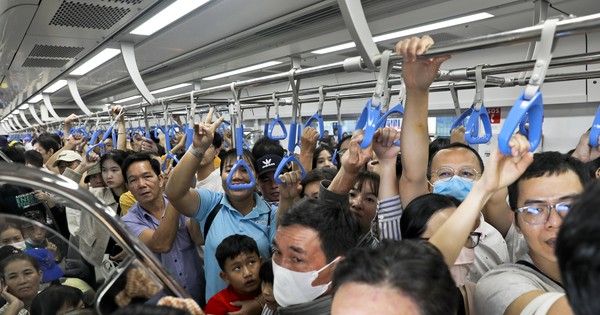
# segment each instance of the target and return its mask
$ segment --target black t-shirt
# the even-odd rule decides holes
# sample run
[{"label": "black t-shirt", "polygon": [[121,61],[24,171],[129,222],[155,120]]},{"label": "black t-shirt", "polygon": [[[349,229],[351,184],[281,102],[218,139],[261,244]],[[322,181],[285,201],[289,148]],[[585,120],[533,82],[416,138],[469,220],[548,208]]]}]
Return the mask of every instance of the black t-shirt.
[{"label": "black t-shirt", "polygon": [[2,213],[25,217],[32,220],[39,222],[46,225],[49,225],[53,223],[52,219],[47,212],[47,208],[43,203],[43,202],[36,198],[35,193],[31,188],[9,184],[5,184],[0,187],[0,209]]}]

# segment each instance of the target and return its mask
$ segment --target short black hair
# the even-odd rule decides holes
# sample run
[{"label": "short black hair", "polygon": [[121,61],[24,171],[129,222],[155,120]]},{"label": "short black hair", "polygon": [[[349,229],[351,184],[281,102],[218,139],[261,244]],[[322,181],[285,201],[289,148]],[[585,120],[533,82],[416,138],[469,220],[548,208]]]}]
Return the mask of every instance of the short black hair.
[{"label": "short black hair", "polygon": [[83,301],[83,295],[82,291],[74,287],[63,285],[52,285],[41,292],[34,298],[31,307],[31,315],[54,315],[65,305],[76,307]]},{"label": "short black hair", "polygon": [[400,228],[402,239],[418,239],[425,233],[429,219],[437,212],[444,209],[452,207],[457,207],[460,205],[460,201],[454,197],[450,196],[433,193],[422,195],[412,200],[403,211],[400,221]]},{"label": "short black hair", "polygon": [[[21,164],[25,164],[25,151],[21,149],[14,146],[9,146],[5,147],[0,149],[0,150],[10,159],[15,163]],[[43,158],[42,161],[43,163]]]},{"label": "short black hair", "polygon": [[259,273],[259,278],[260,278],[262,282],[269,283],[271,284],[274,283],[274,277],[272,261],[271,259],[264,261],[260,268]]},{"label": "short black hair", "polygon": [[365,170],[361,170],[358,174],[356,179],[355,186],[357,190],[362,190],[363,186],[366,185],[370,185],[372,189],[372,192],[376,195],[378,195],[380,183],[380,178],[379,174]]},{"label": "short black hair", "polygon": [[349,250],[356,246],[360,235],[360,228],[357,219],[348,208],[336,203],[321,200],[309,199],[304,199],[295,204],[281,215],[279,222],[279,227],[283,228],[294,225],[297,225],[312,229],[318,233],[321,244],[321,248],[328,262],[330,262],[338,256],[345,256]]},{"label": "short black hair", "polygon": [[481,157],[477,151],[471,147],[465,144],[458,142],[454,142],[449,144],[438,149],[435,153],[431,154],[430,153],[430,158],[428,162],[427,177],[429,179],[431,178],[432,166],[432,162],[435,157],[441,150],[461,148],[466,149],[474,154],[476,157],[481,170],[480,174],[483,173],[484,169],[484,165],[483,161]]},{"label": "short black hair", "polygon": [[48,133],[44,133],[32,140],[32,145],[34,145],[37,143],[46,151],[50,151],[51,148],[55,153],[59,150],[60,146],[60,143],[56,141],[55,137],[51,135],[53,134]]},{"label": "short black hair", "polygon": [[[554,151],[549,151],[535,154],[534,155],[533,161],[521,176],[513,183],[508,187],[509,205],[513,210],[518,208],[517,204],[519,196],[519,183],[522,181],[533,178],[537,178],[545,176],[558,175],[571,171],[575,173],[580,179],[582,186],[585,186],[591,179],[587,171],[583,162],[565,154]],[[515,212],[515,220],[517,214]]]},{"label": "short black hair", "polygon": [[301,182],[302,189],[300,195],[302,197],[304,197],[304,190],[307,185],[314,182],[320,182],[323,180],[333,180],[333,179],[337,173],[337,170],[333,168],[319,168],[315,169],[312,169],[310,172],[309,171]]},{"label": "short black hair", "polygon": [[353,249],[335,268],[333,279],[334,300],[336,291],[346,283],[357,283],[375,286],[385,286],[396,290],[402,294],[408,296],[419,308],[420,314],[439,315],[456,314],[458,307],[457,288],[448,268],[440,251],[432,245],[426,242],[411,240],[396,241],[385,239],[375,248],[366,247]]},{"label": "short black hair", "polygon": [[556,244],[555,253],[558,260],[562,280],[569,302],[575,314],[600,314],[600,300],[597,299],[597,295],[600,290],[600,235],[597,230],[600,223],[600,213],[597,206],[600,202],[600,181],[594,181],[587,185],[583,193],[574,202],[568,214],[561,225]]},{"label": "short black hair", "polygon": [[26,164],[30,164],[39,168],[43,167],[43,159],[42,155],[38,152],[34,150],[29,150],[24,153],[25,163]]},{"label": "short black hair", "polygon": [[315,150],[313,154],[312,163],[312,169],[318,168],[316,167],[319,156],[322,151],[326,151],[330,153],[333,157],[333,152],[329,146],[325,144],[318,146]]},{"label": "short black hair", "polygon": [[596,172],[600,167],[600,157],[586,163],[586,166],[592,179],[596,178]]},{"label": "short black hair", "polygon": [[279,140],[274,140],[267,137],[262,137],[256,141],[253,146],[252,150],[252,154],[255,159],[260,159],[259,158],[269,154],[273,154],[282,157],[285,155],[285,150],[280,144]]},{"label": "short black hair", "polygon": [[157,176],[161,176],[161,166],[159,162],[148,153],[134,153],[136,154],[129,155],[124,161],[121,168],[124,180],[128,183],[127,176],[127,172],[131,165],[137,162],[142,162],[146,161],[150,163],[152,169]]},{"label": "short black hair", "polygon": [[[219,158],[221,159],[220,166],[220,174],[222,174],[224,169],[224,167],[229,160],[238,158],[237,157],[235,148],[225,152],[221,155],[220,153]],[[243,158],[246,162],[252,169],[253,171],[257,170],[255,157],[253,156],[251,152],[244,148],[243,153]]]},{"label": "short black hair", "polygon": [[429,161],[431,160],[433,155],[439,151],[441,149],[447,146],[451,143],[450,141],[450,137],[443,136],[439,136],[429,143]]},{"label": "short black hair", "polygon": [[238,234],[234,234],[227,237],[218,245],[215,254],[218,263],[222,271],[224,271],[225,263],[227,259],[234,259],[241,254],[245,253],[248,254],[256,253],[260,258],[260,255],[256,241],[250,237],[245,235]]}]

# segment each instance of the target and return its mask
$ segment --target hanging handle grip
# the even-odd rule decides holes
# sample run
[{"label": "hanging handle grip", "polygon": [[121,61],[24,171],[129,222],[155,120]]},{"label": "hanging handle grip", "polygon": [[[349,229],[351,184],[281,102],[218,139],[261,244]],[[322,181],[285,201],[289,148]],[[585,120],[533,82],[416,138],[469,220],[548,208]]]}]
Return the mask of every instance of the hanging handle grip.
[{"label": "hanging handle grip", "polygon": [[[400,103],[395,106],[386,112],[379,120],[377,124],[377,128],[384,128],[386,125],[388,117],[392,114],[396,114],[403,115],[404,113],[404,109],[401,103]],[[400,146],[400,140],[398,140],[393,142],[393,145],[398,146]]]},{"label": "hanging handle grip", "polygon": [[[256,183],[254,177],[252,170],[243,159],[243,127],[237,127],[235,131],[235,135],[236,139],[235,143],[236,145],[236,154],[238,159],[230,171],[227,179],[226,184],[228,188],[235,191],[240,190],[250,189],[254,187]],[[250,182],[243,184],[232,184],[232,179],[236,171],[240,167],[245,169],[248,174],[250,178]]]},{"label": "hanging handle grip", "polygon": [[[288,134],[285,125],[283,121],[278,114],[271,122],[268,127],[268,131],[267,134],[270,139],[275,140],[283,140],[287,138]],[[273,131],[276,125],[280,126],[283,132],[283,135],[277,136],[273,135]]]},{"label": "hanging handle grip", "polygon": [[593,147],[598,147],[599,145],[598,139],[600,135],[600,106],[599,106],[597,111],[590,131],[589,140],[589,144]]},{"label": "hanging handle grip", "polygon": [[[472,109],[472,113],[466,123],[465,130],[465,139],[468,143],[473,144],[481,144],[488,143],[492,136],[491,124],[488,112],[482,104],[480,110]],[[481,120],[485,132],[483,136],[479,137],[479,124]]]},{"label": "hanging handle grip", "polygon": [[470,117],[473,111],[473,108],[471,107],[464,112],[452,123],[450,128],[451,131],[461,126],[466,125],[466,121],[464,120],[469,120],[466,118]]},{"label": "hanging handle grip", "polygon": [[304,128],[309,127],[314,120],[318,125],[319,136],[318,140],[322,140],[324,133],[324,126],[323,117],[317,112],[311,116],[306,122],[304,125]]},{"label": "hanging handle grip", "polygon": [[185,149],[187,151],[189,149],[193,142],[194,130],[194,125],[186,124],[185,127],[186,140]]},{"label": "hanging handle grip", "polygon": [[358,120],[355,130],[359,130],[364,129],[364,137],[360,145],[363,149],[368,148],[371,143],[374,134],[377,128],[377,124],[379,119],[381,103],[376,106],[372,106],[372,99],[369,99],[362,112]]},{"label": "hanging handle grip", "polygon": [[527,136],[530,143],[530,152],[533,152],[537,148],[540,143],[542,133],[543,111],[543,104],[542,95],[539,91],[529,100],[525,100],[525,92],[518,98],[509,113],[498,137],[498,145],[503,154],[510,155],[511,151],[509,144],[510,139],[518,126],[524,119],[527,114],[529,117],[529,131]]}]

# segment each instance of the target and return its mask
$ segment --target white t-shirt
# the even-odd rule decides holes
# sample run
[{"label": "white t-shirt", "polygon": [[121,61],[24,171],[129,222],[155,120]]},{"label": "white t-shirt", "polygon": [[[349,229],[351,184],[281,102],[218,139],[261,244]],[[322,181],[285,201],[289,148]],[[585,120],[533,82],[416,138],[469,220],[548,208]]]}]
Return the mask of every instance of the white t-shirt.
[{"label": "white t-shirt", "polygon": [[[494,269],[483,276],[477,284],[475,292],[475,306],[476,314],[504,314],[509,305],[522,295],[531,291],[538,291],[564,293],[564,289],[545,275],[527,266],[519,264],[504,264]],[[526,255],[520,259],[531,263],[530,257]]]},{"label": "white t-shirt", "polygon": [[212,172],[204,179],[200,181],[197,181],[195,188],[198,189],[206,189],[215,192],[219,192],[224,193],[224,189],[223,189],[221,177],[219,167]]},{"label": "white t-shirt", "polygon": [[475,230],[482,233],[479,244],[474,250],[475,261],[466,279],[476,284],[482,276],[499,265],[510,262],[509,255],[506,242],[500,233],[492,226],[485,221],[482,214],[480,217],[480,226]]}]

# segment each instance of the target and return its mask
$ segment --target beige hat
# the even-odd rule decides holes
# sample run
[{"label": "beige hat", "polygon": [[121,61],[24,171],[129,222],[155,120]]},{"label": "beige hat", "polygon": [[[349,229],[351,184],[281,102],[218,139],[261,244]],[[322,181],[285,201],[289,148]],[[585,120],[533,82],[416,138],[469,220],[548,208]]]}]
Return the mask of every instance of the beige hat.
[{"label": "beige hat", "polygon": [[90,176],[95,175],[101,173],[101,168],[99,164],[97,164],[88,170],[87,173],[86,177],[84,179],[84,183],[89,183],[90,179]]},{"label": "beige hat", "polygon": [[53,163],[53,167],[57,167],[59,162],[61,161],[70,162],[77,161],[81,162],[82,160],[80,154],[72,150],[62,150],[55,162]]}]

